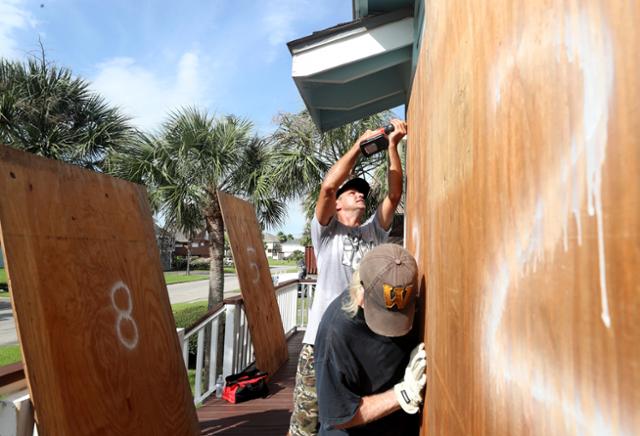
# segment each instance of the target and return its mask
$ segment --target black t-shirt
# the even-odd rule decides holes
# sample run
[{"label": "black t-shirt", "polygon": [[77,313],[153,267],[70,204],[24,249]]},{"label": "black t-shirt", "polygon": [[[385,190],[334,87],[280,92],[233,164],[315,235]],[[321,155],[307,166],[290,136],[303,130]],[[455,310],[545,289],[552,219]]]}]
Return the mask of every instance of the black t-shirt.
[{"label": "black t-shirt", "polygon": [[419,415],[410,415],[401,410],[368,424],[343,430],[334,429],[333,426],[348,422],[356,412],[362,397],[385,392],[401,381],[412,350],[418,342],[415,332],[399,338],[391,338],[375,334],[366,326],[362,309],[351,319],[342,309],[343,302],[348,298],[348,293],[344,292],[329,305],[320,323],[314,349],[316,380],[319,407],[320,435],[410,435],[419,433]]}]

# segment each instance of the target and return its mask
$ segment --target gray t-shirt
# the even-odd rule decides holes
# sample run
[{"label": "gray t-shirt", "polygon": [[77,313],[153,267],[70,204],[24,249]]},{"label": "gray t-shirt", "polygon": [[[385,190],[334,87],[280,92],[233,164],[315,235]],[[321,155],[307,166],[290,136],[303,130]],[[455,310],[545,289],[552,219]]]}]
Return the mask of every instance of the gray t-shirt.
[{"label": "gray t-shirt", "polygon": [[378,220],[376,212],[368,220],[358,227],[349,227],[341,223],[334,217],[326,226],[322,226],[314,215],[311,224],[311,237],[317,261],[318,277],[313,302],[303,343],[314,344],[319,323],[328,305],[349,286],[353,272],[358,266],[364,254],[374,247],[386,241],[389,233],[383,229]]}]

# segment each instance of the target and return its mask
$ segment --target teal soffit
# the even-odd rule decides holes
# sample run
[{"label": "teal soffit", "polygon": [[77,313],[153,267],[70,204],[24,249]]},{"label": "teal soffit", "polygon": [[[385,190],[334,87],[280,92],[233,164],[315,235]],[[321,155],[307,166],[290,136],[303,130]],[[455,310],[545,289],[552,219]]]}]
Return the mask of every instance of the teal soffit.
[{"label": "teal soffit", "polygon": [[406,103],[411,79],[414,35],[412,11],[412,7],[379,15],[365,17],[321,31],[288,43],[292,58],[292,76],[310,114],[319,129],[325,131],[362,118]]},{"label": "teal soffit", "polygon": [[394,11],[400,9],[414,6],[414,0],[352,0],[353,19],[357,19],[365,17],[369,15],[375,15]]}]

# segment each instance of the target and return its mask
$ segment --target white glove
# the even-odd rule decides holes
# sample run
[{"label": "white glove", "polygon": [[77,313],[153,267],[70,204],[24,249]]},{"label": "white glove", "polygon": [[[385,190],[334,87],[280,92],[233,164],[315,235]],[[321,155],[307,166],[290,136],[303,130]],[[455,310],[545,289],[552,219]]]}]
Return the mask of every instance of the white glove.
[{"label": "white glove", "polygon": [[415,414],[419,409],[419,405],[423,402],[422,391],[426,384],[426,355],[424,343],[421,343],[415,347],[411,354],[409,362],[406,368],[403,381],[394,386],[395,395],[400,405],[405,412],[411,414]]}]

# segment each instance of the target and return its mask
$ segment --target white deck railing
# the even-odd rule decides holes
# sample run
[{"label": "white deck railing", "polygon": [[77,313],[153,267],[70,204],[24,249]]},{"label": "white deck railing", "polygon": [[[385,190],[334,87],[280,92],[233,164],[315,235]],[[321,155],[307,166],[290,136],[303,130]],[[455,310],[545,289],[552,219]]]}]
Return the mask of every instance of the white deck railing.
[{"label": "white deck railing", "polygon": [[[223,305],[197,324],[189,329],[187,334],[179,333],[185,366],[189,367],[189,344],[195,340],[196,347],[195,356],[195,368],[194,399],[195,403],[201,403],[215,392],[215,383],[219,376],[225,377],[243,370],[255,362],[254,350],[250,335],[242,298],[238,297],[225,300]],[[279,285],[276,289],[276,297],[286,337],[306,327],[308,313],[315,289],[315,282],[294,280]]]}]

